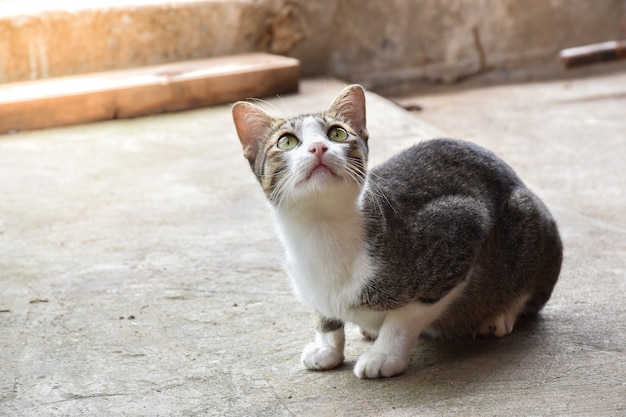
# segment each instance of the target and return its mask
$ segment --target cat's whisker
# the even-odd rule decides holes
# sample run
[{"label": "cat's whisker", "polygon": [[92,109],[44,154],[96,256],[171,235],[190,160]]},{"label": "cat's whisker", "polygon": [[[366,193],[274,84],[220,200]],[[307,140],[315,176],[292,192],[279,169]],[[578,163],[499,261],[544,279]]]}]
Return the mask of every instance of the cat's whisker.
[{"label": "cat's whisker", "polygon": [[285,183],[283,192],[281,194],[281,199],[279,202],[280,206],[284,205],[287,201],[291,200],[294,192],[295,186],[296,181],[294,176],[293,175],[289,175],[286,182]]},{"label": "cat's whisker", "polygon": [[280,108],[268,101],[258,98],[252,98],[247,100],[255,104],[280,118],[286,120],[288,117]]},{"label": "cat's whisker", "polygon": [[[369,196],[370,201],[373,201],[378,211],[378,215],[380,216],[384,216],[384,212],[379,195],[374,192],[371,187],[366,187],[365,190],[366,196]],[[371,217],[375,217],[374,212]]]},{"label": "cat's whisker", "polygon": [[[398,213],[385,194],[375,181],[380,178],[379,176],[371,172],[370,171],[369,185],[368,190],[373,194],[371,195],[379,197],[384,199],[387,204],[392,210],[396,214]],[[377,203],[382,214],[382,208],[378,202]]]},{"label": "cat's whisker", "polygon": [[288,174],[282,176],[275,185],[269,197],[271,201],[276,201],[277,206],[281,206],[283,201],[285,197],[286,191],[292,188],[286,185],[290,181],[290,177]]},{"label": "cat's whisker", "polygon": [[346,172],[351,179],[358,185],[361,186],[365,183],[366,179],[366,175],[359,171],[353,168],[351,168],[346,170]]},{"label": "cat's whisker", "polygon": [[297,182],[297,177],[291,172],[287,172],[278,182],[275,187],[273,193],[275,192],[277,195],[277,199],[275,196],[275,203],[278,208],[282,207],[291,197],[295,189],[295,186]]},{"label": "cat's whisker", "polygon": [[[273,110],[277,112],[282,119],[285,120],[289,118],[285,113],[276,106],[272,105]],[[278,94],[276,96],[282,105],[284,102],[284,100],[282,95]]]},{"label": "cat's whisker", "polygon": [[[396,211],[382,191],[373,180],[373,178],[368,179],[367,175],[364,168],[362,159],[347,156],[346,159],[355,163],[346,165],[346,171],[351,178],[358,184],[364,186],[365,193],[369,194],[378,207],[378,209],[382,215],[382,207],[377,197],[383,198],[395,213]],[[371,177],[375,177],[375,175],[370,175]]]},{"label": "cat's whisker", "polygon": [[351,181],[360,186],[364,183],[365,177],[358,169],[353,166],[348,164],[348,165],[342,167],[343,172],[346,174],[344,178],[346,182]]}]

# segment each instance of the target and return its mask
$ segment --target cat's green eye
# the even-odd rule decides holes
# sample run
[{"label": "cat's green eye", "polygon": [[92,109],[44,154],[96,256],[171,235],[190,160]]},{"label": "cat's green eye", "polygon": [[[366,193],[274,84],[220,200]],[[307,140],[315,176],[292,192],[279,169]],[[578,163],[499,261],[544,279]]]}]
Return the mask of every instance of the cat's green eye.
[{"label": "cat's green eye", "polygon": [[277,143],[277,147],[280,149],[285,150],[290,150],[296,147],[299,143],[299,141],[296,136],[295,136],[291,134],[284,134],[284,135],[280,137]]},{"label": "cat's green eye", "polygon": [[340,127],[332,127],[328,132],[328,138],[333,141],[338,142],[343,142],[348,139],[348,134],[346,130]]}]

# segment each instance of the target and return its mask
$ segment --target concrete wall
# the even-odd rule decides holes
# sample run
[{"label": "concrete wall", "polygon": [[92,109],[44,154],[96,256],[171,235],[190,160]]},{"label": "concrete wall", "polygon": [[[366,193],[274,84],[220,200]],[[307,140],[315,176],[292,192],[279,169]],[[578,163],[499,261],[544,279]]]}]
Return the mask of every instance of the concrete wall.
[{"label": "concrete wall", "polygon": [[0,83],[129,67],[260,50],[292,56],[301,59],[305,76],[328,75],[374,87],[421,80],[447,82],[468,78],[479,74],[498,79],[512,79],[555,74],[561,70],[555,59],[557,51],[566,47],[626,37],[626,0],[398,0],[376,1],[350,0],[202,0],[116,6],[99,6],[97,0],[88,9],[52,10],[28,14],[0,13]]},{"label": "concrete wall", "polygon": [[429,0],[364,2],[357,0],[329,1],[326,7],[317,6],[318,2],[301,2],[302,14],[308,13],[304,7],[313,9],[311,14],[323,15],[325,9],[330,20],[323,30],[318,25],[305,27],[306,39],[290,52],[301,58],[308,70],[330,73],[344,79],[367,82],[376,85],[419,79],[448,82],[487,72],[495,78],[523,77],[558,72],[560,68],[556,61],[556,55],[561,48],[626,37],[626,0]]}]

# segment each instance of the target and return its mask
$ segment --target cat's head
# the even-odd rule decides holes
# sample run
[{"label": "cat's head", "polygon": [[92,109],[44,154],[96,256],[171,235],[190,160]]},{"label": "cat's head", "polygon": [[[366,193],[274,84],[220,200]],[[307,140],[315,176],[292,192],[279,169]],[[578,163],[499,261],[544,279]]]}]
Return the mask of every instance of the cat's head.
[{"label": "cat's head", "polygon": [[365,96],[363,89],[356,84],[345,88],[336,98],[328,110],[317,114],[307,114],[285,119],[272,116],[259,107],[249,102],[237,102],[232,109],[234,123],[246,158],[271,203],[276,206],[311,201],[321,198],[332,198],[334,194],[344,195],[359,194],[365,181],[368,148],[367,143],[368,135],[366,127]]}]

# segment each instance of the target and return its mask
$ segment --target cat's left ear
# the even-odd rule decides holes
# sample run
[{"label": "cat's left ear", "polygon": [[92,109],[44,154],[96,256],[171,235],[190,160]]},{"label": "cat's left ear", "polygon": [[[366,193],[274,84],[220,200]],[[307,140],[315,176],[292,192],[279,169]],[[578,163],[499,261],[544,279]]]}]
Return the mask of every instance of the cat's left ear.
[{"label": "cat's left ear", "polygon": [[246,159],[252,162],[256,159],[261,141],[264,139],[276,119],[257,106],[251,103],[240,101],[235,104],[232,109],[232,114],[237,133]]},{"label": "cat's left ear", "polygon": [[368,140],[368,134],[366,126],[365,90],[359,85],[354,84],[343,89],[335,99],[329,109],[329,113],[346,121],[364,139]]}]

